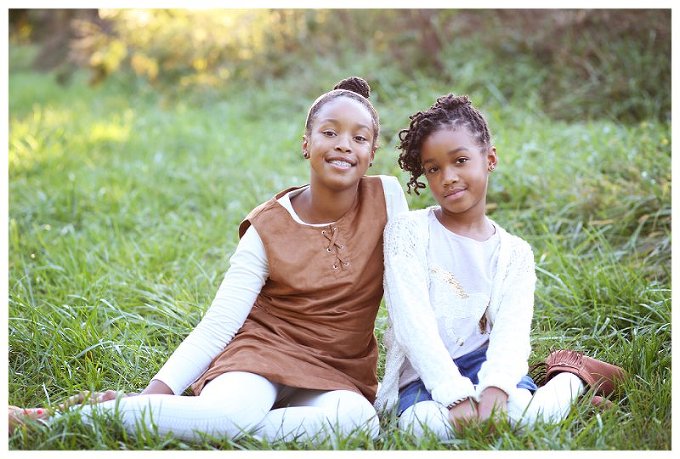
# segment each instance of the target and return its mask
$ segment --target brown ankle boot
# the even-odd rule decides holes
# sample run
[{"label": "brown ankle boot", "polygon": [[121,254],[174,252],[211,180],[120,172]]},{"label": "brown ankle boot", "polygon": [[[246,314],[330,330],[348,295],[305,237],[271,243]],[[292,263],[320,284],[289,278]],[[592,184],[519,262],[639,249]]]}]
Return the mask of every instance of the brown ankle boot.
[{"label": "brown ankle boot", "polygon": [[623,369],[617,366],[586,356],[579,352],[570,350],[557,350],[549,354],[545,361],[545,381],[548,381],[559,372],[568,372],[576,375],[583,380],[586,385],[593,389],[596,395],[608,397],[614,392],[619,382],[625,377],[625,373]]}]

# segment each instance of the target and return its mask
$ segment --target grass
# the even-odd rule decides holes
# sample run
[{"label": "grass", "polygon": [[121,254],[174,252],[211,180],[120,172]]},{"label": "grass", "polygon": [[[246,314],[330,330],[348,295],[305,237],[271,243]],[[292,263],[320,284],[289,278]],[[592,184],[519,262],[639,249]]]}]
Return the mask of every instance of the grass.
[{"label": "grass", "polygon": [[[306,107],[315,96],[316,89],[300,95],[296,79],[273,81],[264,88],[247,88],[216,97],[175,100],[111,79],[103,86],[91,89],[78,74],[67,87],[58,86],[51,77],[15,68],[10,74],[9,189],[9,403],[22,406],[53,404],[82,389],[114,388],[128,391],[141,390],[198,321],[213,298],[237,241],[237,225],[250,209],[282,188],[307,181],[307,164],[301,159],[300,140]],[[394,418],[383,418],[383,431],[378,441],[358,437],[338,439],[340,449],[386,450],[423,449],[561,450],[620,449],[666,450],[671,448],[670,124],[651,121],[627,126],[606,119],[573,123],[551,121],[529,106],[507,104],[490,88],[477,85],[455,89],[467,93],[487,113],[501,160],[489,189],[490,216],[533,245],[538,275],[532,342],[535,362],[553,348],[567,346],[622,365],[631,375],[615,410],[597,413],[586,403],[577,404],[566,421],[522,432],[501,424],[494,435],[481,428],[445,444],[430,438],[419,440],[395,427]],[[92,428],[81,424],[76,416],[65,416],[50,429],[18,430],[9,440],[10,449],[70,450],[75,449],[329,449],[333,444],[266,444],[251,438],[236,441],[212,439],[190,444],[145,433],[131,439],[115,421],[102,419]],[[384,138],[372,173],[396,174],[405,185],[407,177],[396,167],[395,133],[406,124],[408,114],[429,105],[435,96],[452,90],[424,76],[405,84],[399,73],[388,68],[376,79]],[[429,205],[433,200],[426,194],[408,196],[411,209]],[[386,318],[382,308],[375,331],[381,337]],[[328,78],[328,85],[347,73]]]}]

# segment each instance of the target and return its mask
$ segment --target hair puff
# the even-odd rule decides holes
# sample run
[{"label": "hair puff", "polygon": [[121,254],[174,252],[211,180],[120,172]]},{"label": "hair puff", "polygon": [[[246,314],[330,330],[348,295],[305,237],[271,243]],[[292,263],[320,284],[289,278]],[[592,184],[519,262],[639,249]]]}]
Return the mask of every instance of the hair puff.
[{"label": "hair puff", "polygon": [[369,112],[372,118],[373,138],[373,146],[374,150],[378,147],[380,131],[379,118],[377,112],[369,100],[370,92],[370,86],[362,77],[353,76],[344,79],[337,83],[332,90],[325,93],[318,97],[310,107],[305,123],[305,135],[309,135],[313,123],[320,109],[327,103],[339,97],[347,97],[355,100],[362,104]]},{"label": "hair puff", "polygon": [[449,94],[437,98],[435,103],[427,110],[414,113],[409,117],[410,121],[409,128],[400,130],[399,135],[400,143],[397,147],[401,152],[398,158],[398,163],[401,169],[410,173],[410,178],[408,184],[408,192],[412,190],[419,195],[419,189],[425,188],[426,184],[417,180],[424,173],[421,162],[420,151],[425,139],[434,132],[445,127],[455,128],[465,127],[481,147],[487,147],[491,145],[491,137],[487,122],[483,114],[473,106],[469,97],[465,95],[458,96]]}]

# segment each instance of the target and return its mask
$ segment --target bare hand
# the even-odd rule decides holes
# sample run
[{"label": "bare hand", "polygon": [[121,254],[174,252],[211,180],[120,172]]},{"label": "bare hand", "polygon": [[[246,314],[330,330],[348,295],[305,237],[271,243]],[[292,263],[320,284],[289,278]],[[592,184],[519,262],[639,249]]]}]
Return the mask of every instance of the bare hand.
[{"label": "bare hand", "polygon": [[461,432],[465,427],[467,425],[478,420],[478,411],[476,402],[470,398],[467,398],[449,410],[449,421],[452,423],[455,430]]},{"label": "bare hand", "polygon": [[506,393],[497,387],[490,386],[483,390],[480,396],[480,400],[477,407],[480,421],[485,421],[491,419],[495,420],[504,416],[507,412],[507,405],[508,397]]},{"label": "bare hand", "polygon": [[[36,421],[40,421],[48,419],[54,412],[54,408],[22,408],[10,405],[8,413],[8,426],[10,436],[18,426],[25,425],[27,420]],[[73,406],[88,403],[94,404],[116,399],[119,395],[123,397],[139,395],[135,393],[123,393],[112,390],[108,390],[103,392],[82,391],[79,393],[68,398],[57,406],[57,410],[64,411]]]},{"label": "bare hand", "polygon": [[112,390],[107,390],[103,392],[99,392],[83,391],[67,399],[58,406],[59,410],[64,410],[69,407],[76,405],[87,403],[94,404],[101,403],[107,401],[114,400],[119,396],[125,397],[139,395],[135,393],[124,393]]},{"label": "bare hand", "polygon": [[170,394],[170,395],[174,394],[171,388],[161,381],[160,380],[152,379],[148,385],[141,393],[141,395],[154,394]]}]

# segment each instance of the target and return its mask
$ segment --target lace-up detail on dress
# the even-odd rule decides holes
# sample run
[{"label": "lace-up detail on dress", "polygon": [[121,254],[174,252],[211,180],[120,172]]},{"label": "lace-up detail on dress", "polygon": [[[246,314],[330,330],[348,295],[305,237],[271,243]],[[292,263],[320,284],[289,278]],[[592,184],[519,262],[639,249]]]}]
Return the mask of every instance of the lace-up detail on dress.
[{"label": "lace-up detail on dress", "polygon": [[[373,327],[383,294],[383,230],[387,220],[387,210],[382,181],[379,177],[365,177],[360,180],[357,199],[353,207],[334,223],[317,226],[298,222],[278,200],[293,189],[284,190],[252,211],[240,227],[241,234],[252,224],[262,241],[268,262],[268,276],[248,316],[236,335],[191,387],[195,395],[199,395],[205,384],[222,374],[231,371],[243,371],[257,374],[274,383],[297,388],[320,390],[349,390],[360,393],[370,401],[374,400],[378,384],[376,370],[379,352]],[[348,263],[352,263],[343,269],[342,261]]]},{"label": "lace-up detail on dress", "polygon": [[320,232],[328,242],[326,249],[327,252],[335,254],[335,260],[332,265],[332,269],[346,269],[350,266],[349,257],[341,255],[340,251],[344,250],[344,245],[339,243],[338,240],[339,231],[337,227],[338,226],[330,225],[325,229]]}]

